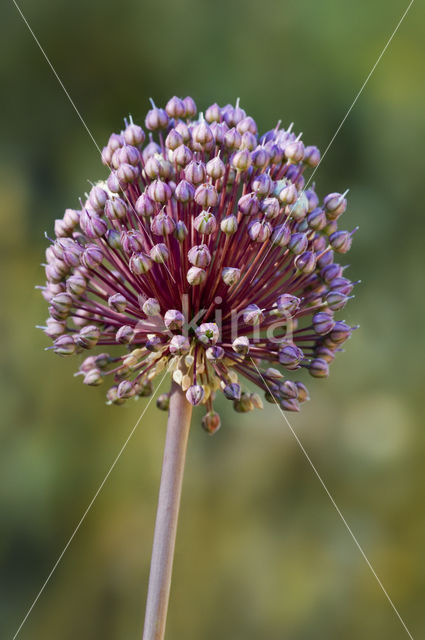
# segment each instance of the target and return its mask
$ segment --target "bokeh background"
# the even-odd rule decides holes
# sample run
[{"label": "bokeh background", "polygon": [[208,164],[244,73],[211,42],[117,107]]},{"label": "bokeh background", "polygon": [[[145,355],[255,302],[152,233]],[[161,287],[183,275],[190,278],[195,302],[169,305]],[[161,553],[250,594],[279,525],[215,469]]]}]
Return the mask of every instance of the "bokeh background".
[{"label": "bokeh background", "polygon": [[[350,323],[362,325],[333,366],[330,380],[312,383],[312,402],[290,420],[415,638],[424,637],[425,560],[424,309],[424,217],[423,213],[424,137],[424,11],[416,1],[316,174],[319,194],[350,187],[350,205],[345,217],[347,227],[361,226],[349,256],[351,278],[363,280],[344,316]],[[43,349],[49,342],[34,326],[44,322],[47,306],[33,286],[43,281],[44,232],[88,187],[87,181],[105,175],[96,149],[11,1],[2,2],[0,27],[1,133],[0,158],[1,361],[0,396],[0,636],[10,640],[143,408],[143,401],[121,408],[104,406],[104,390],[83,387],[72,375],[77,362],[59,359]],[[193,95],[202,110],[215,100],[223,104],[238,98],[265,131],[280,119],[287,125],[293,120],[309,144],[327,145],[407,5],[407,0],[324,0],[200,1],[73,0],[21,0],[20,6],[100,146],[129,112],[140,122],[152,97],[161,105],[173,95]],[[284,640],[383,638],[397,640],[407,636],[278,411],[272,406],[243,417],[221,402],[223,428],[213,439],[206,436],[195,420],[190,440],[167,634],[169,640]],[[146,415],[21,632],[21,640],[130,640],[141,635],[166,416],[152,407]]]}]

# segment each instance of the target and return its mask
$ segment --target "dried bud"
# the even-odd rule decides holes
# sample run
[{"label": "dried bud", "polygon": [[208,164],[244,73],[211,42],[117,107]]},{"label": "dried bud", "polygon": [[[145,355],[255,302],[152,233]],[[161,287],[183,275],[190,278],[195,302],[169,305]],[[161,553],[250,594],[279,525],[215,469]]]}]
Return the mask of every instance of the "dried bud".
[{"label": "dried bud", "polygon": [[221,423],[220,417],[218,413],[214,411],[209,411],[202,419],[202,427],[208,434],[212,435],[220,429]]}]

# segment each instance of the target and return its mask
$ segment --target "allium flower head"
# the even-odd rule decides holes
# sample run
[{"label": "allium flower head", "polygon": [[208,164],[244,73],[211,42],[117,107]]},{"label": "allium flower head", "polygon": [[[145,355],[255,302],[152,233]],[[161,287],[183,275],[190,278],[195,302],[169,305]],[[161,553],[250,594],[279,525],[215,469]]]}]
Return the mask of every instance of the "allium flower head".
[{"label": "allium flower head", "polygon": [[[205,404],[204,428],[212,434],[221,424],[212,404],[217,391],[222,391],[239,413],[263,406],[259,395],[242,389],[240,377],[251,381],[263,391],[267,401],[278,402],[284,410],[296,412],[309,395],[304,383],[292,379],[303,368],[316,378],[327,377],[330,363],[353,329],[333,316],[348,301],[353,285],[333,258],[350,249],[352,232],[337,229],[339,220],[346,207],[346,194],[330,193],[321,202],[313,187],[306,189],[304,172],[319,165],[320,153],[315,146],[305,146],[298,135],[279,125],[259,137],[256,121],[239,106],[213,104],[197,118],[194,100],[173,97],[162,110],[153,104],[145,119],[145,131],[130,119],[122,132],[111,135],[101,157],[109,172],[107,179],[95,184],[77,209],[69,209],[55,224],[56,238],[46,250],[46,285],[42,290],[50,308],[44,331],[53,341],[53,350],[60,355],[80,354],[97,349],[82,361],[79,370],[85,384],[96,386],[109,379],[108,403],[120,405],[130,398],[151,394],[152,380],[167,367],[192,404]],[[158,397],[158,408],[168,408],[167,394]]]}]

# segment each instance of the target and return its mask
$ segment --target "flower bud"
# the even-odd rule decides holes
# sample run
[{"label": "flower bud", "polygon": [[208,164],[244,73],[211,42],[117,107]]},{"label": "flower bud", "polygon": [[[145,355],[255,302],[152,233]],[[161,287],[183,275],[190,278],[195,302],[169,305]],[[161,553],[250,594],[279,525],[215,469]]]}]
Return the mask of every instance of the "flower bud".
[{"label": "flower bud", "polygon": [[84,375],[83,382],[85,384],[91,386],[98,386],[103,383],[103,378],[102,374],[100,370],[96,368],[94,368],[90,370]]},{"label": "flower bud", "polygon": [[232,215],[231,215],[222,219],[220,223],[220,227],[223,233],[227,235],[232,235],[237,232],[238,225],[236,216]]},{"label": "flower bud", "polygon": [[326,215],[324,211],[320,208],[316,208],[308,214],[307,219],[308,224],[310,228],[316,231],[321,230],[326,226],[327,222]]},{"label": "flower bud", "polygon": [[127,300],[122,294],[118,293],[117,293],[115,294],[114,294],[108,298],[108,306],[119,313],[123,313],[125,310],[127,306]]},{"label": "flower bud", "polygon": [[265,198],[270,194],[273,189],[273,182],[269,175],[264,173],[261,173],[255,177],[252,181],[251,186],[253,190],[259,198]]},{"label": "flower bud", "polygon": [[345,305],[349,298],[348,296],[338,291],[330,291],[326,296],[326,301],[328,308],[333,311],[337,311],[342,309]]},{"label": "flower bud", "polygon": [[292,398],[293,399],[291,399],[284,398],[279,401],[279,406],[285,411],[298,412],[300,409],[299,404],[297,400]]},{"label": "flower bud", "polygon": [[230,150],[235,150],[240,148],[242,138],[240,133],[233,127],[226,132],[224,136],[224,143],[226,147]]},{"label": "flower bud", "polygon": [[126,204],[120,197],[115,197],[110,199],[106,200],[104,211],[106,216],[109,220],[122,220],[126,218],[128,211]]},{"label": "flower bud", "polygon": [[334,326],[334,327],[329,336],[333,343],[341,344],[347,340],[351,336],[352,330],[350,326],[343,322],[337,321]]},{"label": "flower bud", "polygon": [[320,274],[321,279],[328,284],[329,284],[336,278],[340,277],[342,274],[342,269],[341,265],[334,263],[330,263],[321,269]]},{"label": "flower bud", "polygon": [[202,121],[193,127],[192,134],[192,138],[193,142],[201,148],[210,148],[214,140],[213,134],[211,130],[206,121]]},{"label": "flower bud", "polygon": [[138,198],[135,204],[135,209],[138,215],[149,218],[155,214],[156,209],[154,201],[148,196],[146,192]]},{"label": "flower bud", "polygon": [[336,231],[330,235],[329,240],[330,244],[334,250],[338,253],[346,253],[350,250],[351,246],[352,240],[351,234],[347,231]]},{"label": "flower bud", "polygon": [[247,171],[252,164],[251,153],[248,149],[244,149],[234,154],[231,160],[232,165],[237,171],[242,172]]},{"label": "flower bud", "polygon": [[201,206],[206,209],[210,207],[214,207],[218,202],[218,194],[214,186],[208,183],[202,184],[196,189],[194,198],[197,203]]},{"label": "flower bud", "polygon": [[147,349],[151,352],[155,353],[160,351],[162,346],[162,341],[160,337],[156,335],[150,335],[148,340],[145,345]]},{"label": "flower bud", "polygon": [[160,212],[152,218],[151,223],[151,228],[152,232],[156,235],[167,235],[171,233],[175,230],[176,226],[174,221],[168,214],[164,212]]},{"label": "flower bud", "polygon": [[53,349],[56,354],[61,355],[71,355],[75,353],[76,346],[73,339],[70,335],[62,335],[54,340],[54,344]]},{"label": "flower bud", "polygon": [[248,354],[250,346],[250,342],[247,336],[239,336],[233,341],[232,346],[233,351],[234,351],[239,354],[246,355]]},{"label": "flower bud", "polygon": [[141,127],[131,122],[125,129],[123,134],[125,142],[129,145],[137,147],[143,144],[145,137],[145,133]]},{"label": "flower bud", "polygon": [[241,274],[241,270],[237,268],[229,267],[224,267],[222,270],[222,278],[226,285],[232,286],[237,283],[240,279]]},{"label": "flower bud", "polygon": [[143,303],[142,308],[143,311],[148,317],[160,315],[160,305],[157,299],[153,298],[149,298]]},{"label": "flower bud", "polygon": [[304,219],[307,213],[308,209],[308,202],[307,198],[304,193],[301,193],[296,200],[294,204],[290,207],[289,212],[292,218],[297,221],[300,221]]},{"label": "flower bud", "polygon": [[288,205],[293,205],[297,200],[298,196],[298,192],[294,184],[288,181],[285,185],[279,192],[278,195],[279,199],[283,204]]},{"label": "flower bud", "polygon": [[142,275],[148,272],[152,268],[153,264],[151,258],[146,254],[142,252],[132,254],[129,263],[129,268],[132,273],[136,275]]},{"label": "flower bud", "polygon": [[195,333],[198,340],[200,342],[204,345],[207,346],[215,345],[219,338],[219,330],[217,324],[212,322],[207,323],[203,323],[196,328]]},{"label": "flower bud", "polygon": [[304,145],[301,140],[294,140],[294,141],[287,143],[284,150],[285,155],[288,160],[296,164],[302,161],[304,157],[305,151]]},{"label": "flower bud", "polygon": [[118,250],[122,248],[121,241],[121,233],[114,229],[109,229],[106,233],[106,240],[108,244],[111,248],[116,249]]},{"label": "flower bud", "polygon": [[314,358],[311,362],[308,367],[310,375],[314,377],[319,378],[328,377],[329,373],[329,365],[324,359],[320,358]]},{"label": "flower bud", "polygon": [[76,336],[75,341],[77,345],[85,349],[90,349],[95,347],[100,337],[100,329],[94,325],[89,325],[82,328]]},{"label": "flower bud", "polygon": [[266,197],[262,202],[260,208],[264,215],[264,217],[270,220],[277,218],[280,214],[280,207],[279,202],[276,198],[272,197]]},{"label": "flower bud", "polygon": [[258,306],[254,304],[250,304],[244,309],[242,313],[243,321],[245,324],[254,325],[260,324],[264,320],[264,316],[262,310]]},{"label": "flower bud", "polygon": [[145,121],[146,128],[151,131],[155,131],[160,129],[164,129],[167,127],[169,120],[168,116],[165,110],[155,107],[148,111]]},{"label": "flower bud", "polygon": [[302,301],[297,297],[290,294],[281,294],[277,299],[276,304],[278,312],[283,315],[288,316],[293,316],[298,310]]},{"label": "flower bud", "polygon": [[189,182],[194,185],[198,185],[205,182],[206,176],[206,172],[204,162],[192,161],[184,168],[184,173],[185,179]]},{"label": "flower bud", "polygon": [[164,411],[168,411],[169,407],[170,397],[168,393],[162,393],[164,394],[160,394],[157,398],[156,403],[157,408]]},{"label": "flower bud", "polygon": [[185,97],[183,101],[185,108],[185,117],[187,118],[191,118],[195,116],[197,111],[197,107],[195,102],[192,97],[188,96],[186,97]]},{"label": "flower bud", "polygon": [[309,274],[314,272],[316,265],[316,257],[314,253],[309,251],[303,253],[296,256],[294,260],[294,265],[298,271],[304,274]]},{"label": "flower bud", "polygon": [[94,269],[102,263],[103,259],[103,252],[96,244],[92,244],[87,246],[83,253],[81,257],[81,264],[85,267],[89,269]]},{"label": "flower bud", "polygon": [[181,180],[177,186],[175,192],[175,196],[176,200],[184,204],[193,200],[195,194],[195,190],[192,184],[186,180]]},{"label": "flower bud", "polygon": [[252,163],[253,167],[260,169],[264,168],[268,163],[270,159],[270,156],[267,150],[262,146],[258,146],[251,154]]},{"label": "flower bud", "polygon": [[211,259],[211,255],[207,246],[203,244],[201,245],[196,245],[191,248],[188,253],[188,259],[191,264],[198,267],[204,268],[210,265]]},{"label": "flower bud", "polygon": [[89,238],[93,239],[102,237],[105,233],[107,229],[107,223],[102,219],[93,213],[89,213],[88,209],[84,209],[81,213],[80,218],[80,226],[84,234]]},{"label": "flower bud", "polygon": [[315,168],[320,162],[321,155],[319,149],[315,146],[307,146],[304,151],[304,155],[303,162],[310,167]]},{"label": "flower bud", "polygon": [[248,194],[241,197],[238,202],[238,210],[244,215],[249,216],[256,215],[259,211],[259,202],[256,196],[252,194]]},{"label": "flower bud", "polygon": [[158,203],[164,204],[171,198],[172,194],[171,189],[168,184],[158,179],[155,180],[148,186],[147,191],[148,196],[154,201]]},{"label": "flower bud", "polygon": [[132,327],[127,325],[123,325],[118,330],[115,337],[116,341],[121,344],[129,344],[134,338],[135,333]]},{"label": "flower bud", "polygon": [[242,393],[240,400],[234,400],[233,404],[234,409],[239,413],[246,413],[252,411],[254,408],[254,404],[252,401],[250,394],[246,393]]},{"label": "flower bud", "polygon": [[251,222],[248,228],[248,232],[251,239],[255,242],[261,243],[268,240],[272,232],[272,228],[270,224],[261,220],[258,220]]},{"label": "flower bud", "polygon": [[176,227],[174,233],[175,236],[179,242],[183,242],[186,237],[188,234],[188,230],[184,222],[180,220],[176,222]]},{"label": "flower bud", "polygon": [[204,398],[205,394],[204,389],[199,385],[191,385],[186,392],[186,397],[189,403],[195,406],[200,404]]},{"label": "flower bud", "polygon": [[298,401],[302,403],[306,401],[311,400],[310,399],[307,387],[301,382],[297,381],[295,384],[297,388],[298,394],[298,398],[297,396]]},{"label": "flower bud", "polygon": [[214,102],[214,104],[208,107],[205,113],[205,118],[208,123],[216,122],[220,122],[221,120],[221,110],[218,104]]},{"label": "flower bud", "polygon": [[86,279],[80,274],[76,273],[70,276],[67,280],[66,285],[67,291],[72,295],[79,297],[85,292],[87,285]]},{"label": "flower bud", "polygon": [[167,262],[169,256],[169,252],[167,247],[164,243],[160,243],[153,246],[150,251],[150,256],[153,261],[160,264]]},{"label": "flower bud", "polygon": [[291,230],[287,223],[282,224],[278,225],[274,228],[272,236],[272,244],[277,245],[283,248],[287,246],[291,238]]},{"label": "flower bud", "polygon": [[249,116],[245,116],[237,123],[236,127],[239,133],[242,135],[247,132],[249,132],[253,135],[256,136],[258,132],[257,124],[253,118]]},{"label": "flower bud", "polygon": [[302,350],[293,344],[286,344],[280,348],[278,355],[279,361],[285,367],[290,370],[297,369],[304,356]]},{"label": "flower bud", "polygon": [[241,388],[239,384],[235,383],[230,383],[232,384],[228,384],[223,388],[223,392],[226,398],[230,400],[240,400],[241,396]]},{"label": "flower bud", "polygon": [[164,322],[167,328],[171,330],[176,330],[181,329],[185,321],[185,317],[181,312],[175,309],[167,310],[164,316]]},{"label": "flower bud", "polygon": [[341,215],[345,212],[347,205],[347,201],[344,194],[336,193],[331,193],[326,196],[323,201],[325,209],[326,210],[328,219],[335,220]]},{"label": "flower bud", "polygon": [[219,430],[221,426],[221,422],[220,417],[218,413],[214,411],[209,411],[202,419],[202,427],[208,434],[212,435]]},{"label": "flower bud", "polygon": [[179,119],[184,117],[186,113],[186,109],[185,104],[182,100],[175,96],[174,95],[167,103],[165,110],[170,118]]},{"label": "flower bud", "polygon": [[185,336],[181,335],[174,335],[171,339],[169,345],[169,349],[171,354],[176,355],[184,355],[190,352],[190,343],[189,339]]},{"label": "flower bud", "polygon": [[318,312],[313,316],[312,321],[315,332],[320,335],[325,335],[329,333],[335,327],[335,322],[330,314],[325,312]]},{"label": "flower bud", "polygon": [[206,279],[206,275],[207,275],[205,270],[199,267],[193,266],[188,271],[186,276],[188,283],[194,286],[202,284]]},{"label": "flower bud", "polygon": [[295,233],[292,234],[288,244],[288,248],[295,254],[299,254],[304,252],[307,248],[308,244],[308,239],[305,233]]}]

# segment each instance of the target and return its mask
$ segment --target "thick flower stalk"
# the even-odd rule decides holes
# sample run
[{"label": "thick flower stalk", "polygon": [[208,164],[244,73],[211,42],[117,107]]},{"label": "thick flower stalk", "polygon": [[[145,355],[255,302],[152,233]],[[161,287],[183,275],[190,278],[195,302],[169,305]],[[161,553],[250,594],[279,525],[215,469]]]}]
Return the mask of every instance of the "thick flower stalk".
[{"label": "thick flower stalk", "polygon": [[[130,119],[121,133],[112,134],[101,158],[109,173],[107,179],[95,184],[77,209],[69,209],[55,224],[56,237],[46,251],[46,285],[42,291],[49,304],[49,317],[44,328],[57,354],[70,355],[98,349],[82,361],[79,370],[85,384],[96,386],[110,379],[107,402],[120,405],[130,398],[152,394],[152,380],[167,367],[191,404],[206,406],[203,427],[212,434],[220,427],[220,418],[213,408],[214,395],[220,390],[240,413],[263,405],[259,394],[241,390],[241,378],[246,378],[264,392],[266,401],[278,402],[285,411],[297,411],[309,394],[303,382],[291,378],[303,369],[318,379],[328,376],[329,364],[353,330],[333,315],[347,304],[353,285],[333,258],[350,250],[352,232],[338,229],[338,220],[346,208],[346,194],[332,193],[320,200],[313,187],[305,189],[305,171],[318,165],[321,155],[315,146],[304,146],[300,136],[280,125],[259,137],[256,122],[239,106],[213,104],[197,118],[194,99],[171,98],[164,110],[153,105],[144,122],[149,135]],[[157,399],[158,407],[168,409],[168,393]]]}]

